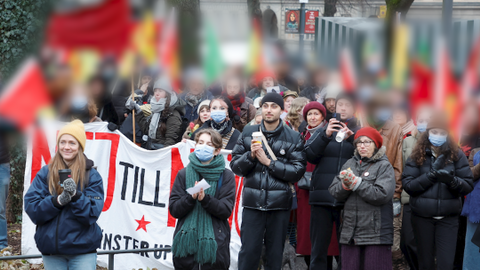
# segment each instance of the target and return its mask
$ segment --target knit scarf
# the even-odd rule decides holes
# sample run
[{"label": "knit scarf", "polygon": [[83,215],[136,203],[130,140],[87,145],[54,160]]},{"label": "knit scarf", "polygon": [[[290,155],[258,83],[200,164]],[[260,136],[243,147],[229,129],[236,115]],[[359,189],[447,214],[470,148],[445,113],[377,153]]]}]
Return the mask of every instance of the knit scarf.
[{"label": "knit scarf", "polygon": [[242,92],[234,96],[229,96],[226,92],[222,93],[222,94],[230,100],[236,113],[240,118],[241,116],[241,106],[245,101],[245,94],[246,93]]},{"label": "knit scarf", "polygon": [[151,119],[149,126],[149,129],[148,134],[151,139],[155,139],[156,138],[156,134],[160,120],[161,112],[165,109],[166,99],[167,98],[162,98],[158,101],[157,102],[155,98],[152,98],[151,102],[150,100],[152,114]]},{"label": "knit scarf", "polygon": [[413,120],[408,121],[407,123],[402,126],[402,131],[403,135],[406,135],[412,132],[416,127],[414,123],[413,124]]},{"label": "knit scarf", "polygon": [[[195,261],[201,265],[209,263],[213,265],[216,261],[217,244],[213,227],[211,215],[204,209],[199,201],[197,201],[192,211],[187,216],[180,230],[173,239],[172,252],[175,257],[181,258],[193,255]],[[225,161],[222,155],[218,155],[208,164],[202,164],[193,152],[189,156],[190,163],[186,166],[186,188],[194,187],[196,181],[200,181],[203,177],[211,187],[205,190],[205,194],[214,197],[216,192],[218,181],[225,168]]]},{"label": "knit scarf", "polygon": [[231,131],[233,123],[229,120],[221,123],[216,123],[216,122],[212,120],[207,120],[210,121],[209,125],[210,127],[218,132],[223,136]]},{"label": "knit scarf", "polygon": [[192,107],[194,107],[201,102],[202,98],[203,98],[203,94],[197,95],[187,94],[185,97],[186,102]]},{"label": "knit scarf", "polygon": [[328,122],[324,120],[325,121],[323,121],[317,126],[312,128],[308,125],[306,128],[307,131],[312,135],[319,129],[325,127],[328,123]]}]

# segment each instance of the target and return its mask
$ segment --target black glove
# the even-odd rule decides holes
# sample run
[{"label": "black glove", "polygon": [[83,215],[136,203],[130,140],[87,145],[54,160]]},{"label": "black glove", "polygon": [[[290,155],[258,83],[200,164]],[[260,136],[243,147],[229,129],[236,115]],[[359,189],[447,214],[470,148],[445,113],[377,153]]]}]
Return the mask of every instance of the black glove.
[{"label": "black glove", "polygon": [[114,131],[118,129],[118,125],[114,124],[116,123],[110,122],[109,121],[107,128],[111,131],[113,132]]},{"label": "black glove", "polygon": [[430,170],[428,174],[427,172],[427,176],[431,181],[435,181],[438,180],[438,175],[437,177],[438,170],[442,169],[444,167],[446,158],[443,154],[439,156],[432,165]]},{"label": "black glove", "polygon": [[452,172],[445,171],[447,170],[441,169],[443,170],[438,170],[436,174],[438,182],[445,183],[445,184],[450,185],[454,179],[454,175],[452,170]]}]

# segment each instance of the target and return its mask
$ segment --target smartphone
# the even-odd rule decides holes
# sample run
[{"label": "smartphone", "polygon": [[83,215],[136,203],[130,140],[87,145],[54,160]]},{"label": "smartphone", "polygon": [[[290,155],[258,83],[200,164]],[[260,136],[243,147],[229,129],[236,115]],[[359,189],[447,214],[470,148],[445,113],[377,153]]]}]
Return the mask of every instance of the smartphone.
[{"label": "smartphone", "polygon": [[335,115],[335,119],[340,122],[342,122],[341,115],[342,114],[336,113]]},{"label": "smartphone", "polygon": [[60,184],[63,185],[64,181],[69,178],[71,178],[71,170],[69,169],[62,169],[64,170],[59,170],[59,172]]}]

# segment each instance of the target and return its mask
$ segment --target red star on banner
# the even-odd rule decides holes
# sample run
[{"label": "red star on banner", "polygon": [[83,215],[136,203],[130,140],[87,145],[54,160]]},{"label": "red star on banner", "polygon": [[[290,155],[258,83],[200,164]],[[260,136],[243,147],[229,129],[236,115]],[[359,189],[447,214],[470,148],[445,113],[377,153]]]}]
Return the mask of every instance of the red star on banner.
[{"label": "red star on banner", "polygon": [[139,225],[138,226],[136,230],[137,232],[140,229],[144,229],[145,232],[147,232],[146,225],[147,225],[152,222],[146,221],[145,220],[143,215],[141,220],[136,220],[136,223],[137,221]]}]

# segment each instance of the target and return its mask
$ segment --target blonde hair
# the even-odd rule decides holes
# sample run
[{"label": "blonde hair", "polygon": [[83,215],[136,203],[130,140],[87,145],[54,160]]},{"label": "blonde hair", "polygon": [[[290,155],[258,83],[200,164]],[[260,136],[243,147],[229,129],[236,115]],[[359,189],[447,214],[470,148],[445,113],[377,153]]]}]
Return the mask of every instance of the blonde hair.
[{"label": "blonde hair", "polygon": [[[76,183],[78,187],[79,183],[82,191],[85,185],[87,184],[85,175],[86,173],[86,159],[83,153],[83,149],[79,142],[79,151],[77,155],[72,162],[68,167],[58,150],[55,155],[51,160],[48,165],[49,173],[48,179],[48,183],[49,191],[51,195],[58,195],[62,193],[63,189],[59,183],[60,179],[59,176],[58,171],[64,169],[71,169],[72,173],[71,177]],[[59,149],[58,142],[56,147]]]},{"label": "blonde hair", "polygon": [[307,98],[303,97],[295,98],[292,102],[291,107],[285,118],[286,122],[287,121],[293,126],[294,130],[297,130],[301,123],[301,110],[311,101]]}]

